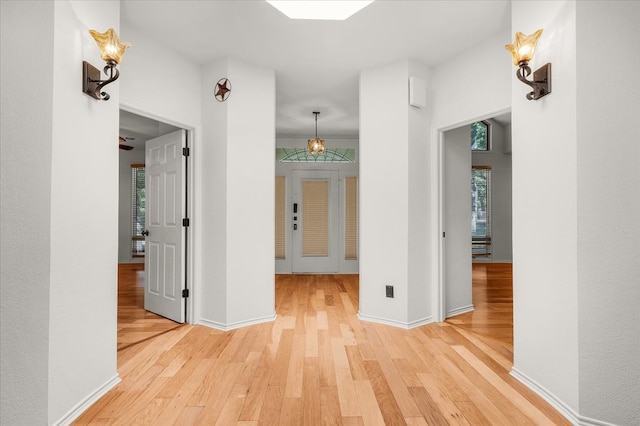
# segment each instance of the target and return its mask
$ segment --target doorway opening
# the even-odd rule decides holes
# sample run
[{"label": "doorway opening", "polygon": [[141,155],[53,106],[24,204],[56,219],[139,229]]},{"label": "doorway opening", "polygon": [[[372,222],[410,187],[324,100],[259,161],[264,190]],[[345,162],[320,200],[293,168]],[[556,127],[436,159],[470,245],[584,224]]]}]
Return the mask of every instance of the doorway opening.
[{"label": "doorway opening", "polygon": [[[441,242],[439,246],[439,276],[437,317],[439,321],[474,311],[475,302],[472,277],[475,272],[474,266],[479,263],[512,264],[511,209],[511,147],[510,112],[504,112],[441,131],[439,144],[440,156],[440,228]],[[477,122],[486,125],[486,144],[478,149],[472,149],[479,136],[473,127]]]},{"label": "doorway opening", "polygon": [[277,142],[276,154],[275,235],[275,274],[359,274],[358,234],[358,139],[332,139],[330,148],[320,155],[309,154],[300,144],[302,140],[281,138]]},{"label": "doorway opening", "polygon": [[[171,324],[191,322],[194,301],[183,290],[191,288],[191,274],[189,257],[192,232],[189,221],[193,199],[191,162],[188,149],[193,139],[193,130],[136,112],[121,108],[119,130],[120,134],[119,213],[118,239],[119,289],[121,277],[135,281],[134,285],[126,284],[127,294],[119,294],[118,302],[143,306],[148,305],[149,292],[168,294],[180,305],[178,316],[173,316],[154,307],[145,306],[156,313],[148,313],[144,315],[171,318]],[[167,244],[158,245],[153,237],[159,237],[166,229],[153,228],[155,219],[165,225],[173,223],[178,235],[178,245],[171,241]],[[168,258],[173,251],[172,261],[163,266],[162,274],[158,273],[158,258]],[[161,141],[173,134],[182,138],[178,143],[171,145]],[[165,268],[173,278],[165,282],[156,278],[166,273]],[[151,166],[164,168],[161,174],[150,174]],[[165,170],[172,155],[174,159],[174,170]],[[159,140],[165,144],[152,150],[153,142]],[[160,203],[156,198],[161,193],[166,197]],[[155,260],[151,269],[149,261],[155,253]],[[141,333],[141,340],[148,338],[148,333]],[[162,333],[162,326],[156,329]],[[119,341],[119,348],[124,343]]]}]

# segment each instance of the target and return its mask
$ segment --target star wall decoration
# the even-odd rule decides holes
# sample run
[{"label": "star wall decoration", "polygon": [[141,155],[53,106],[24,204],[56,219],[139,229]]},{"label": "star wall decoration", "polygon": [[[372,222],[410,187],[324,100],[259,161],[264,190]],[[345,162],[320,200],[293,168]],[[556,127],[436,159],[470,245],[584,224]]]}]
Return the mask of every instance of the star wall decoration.
[{"label": "star wall decoration", "polygon": [[223,102],[229,97],[231,90],[231,85],[230,81],[226,78],[222,78],[217,82],[215,92],[215,97],[219,102]]}]

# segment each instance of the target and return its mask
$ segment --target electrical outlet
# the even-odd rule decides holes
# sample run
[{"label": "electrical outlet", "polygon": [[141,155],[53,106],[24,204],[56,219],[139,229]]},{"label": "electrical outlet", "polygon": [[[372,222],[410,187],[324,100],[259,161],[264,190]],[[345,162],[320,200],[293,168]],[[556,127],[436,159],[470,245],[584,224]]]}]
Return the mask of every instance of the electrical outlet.
[{"label": "electrical outlet", "polygon": [[390,298],[394,298],[394,289],[393,285],[386,285],[386,297]]}]

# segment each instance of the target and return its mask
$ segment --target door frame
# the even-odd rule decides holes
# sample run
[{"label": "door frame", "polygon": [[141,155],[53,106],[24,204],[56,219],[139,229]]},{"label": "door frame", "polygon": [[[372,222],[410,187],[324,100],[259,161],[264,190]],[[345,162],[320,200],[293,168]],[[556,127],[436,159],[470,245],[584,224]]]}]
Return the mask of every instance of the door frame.
[{"label": "door frame", "polygon": [[444,132],[468,125],[478,121],[487,120],[500,115],[511,112],[511,106],[451,124],[433,129],[433,140],[437,141],[432,147],[435,151],[432,162],[432,188],[436,194],[436,214],[432,216],[431,229],[436,231],[435,236],[438,238],[433,238],[432,249],[437,255],[433,258],[432,269],[432,282],[438,283],[432,287],[433,318],[435,322],[443,322],[446,318],[445,294],[446,290],[445,271],[445,238],[443,234],[445,230],[445,209],[444,199],[445,195],[444,180],[445,165],[444,150]]},{"label": "door frame", "polygon": [[199,254],[196,250],[198,242],[195,237],[199,234],[196,232],[198,220],[196,220],[197,214],[195,193],[196,195],[196,174],[197,170],[195,152],[194,147],[199,136],[199,129],[194,126],[156,115],[124,103],[120,103],[119,109],[147,118],[182,129],[186,130],[186,145],[189,149],[189,155],[187,158],[185,168],[185,184],[187,189],[184,194],[185,198],[186,215],[190,220],[190,225],[185,228],[185,243],[184,247],[185,265],[185,288],[189,289],[189,296],[186,300],[186,307],[185,324],[194,324],[199,314],[195,309],[199,306],[196,302],[197,296],[196,281],[194,273],[195,269],[195,257]]}]

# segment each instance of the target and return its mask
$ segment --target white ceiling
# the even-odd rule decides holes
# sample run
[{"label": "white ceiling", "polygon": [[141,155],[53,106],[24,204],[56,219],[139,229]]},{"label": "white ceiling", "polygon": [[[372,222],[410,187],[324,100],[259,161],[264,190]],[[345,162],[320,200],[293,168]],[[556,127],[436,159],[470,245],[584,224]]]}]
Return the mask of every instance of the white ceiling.
[{"label": "white ceiling", "polygon": [[[203,1],[158,1],[122,0],[121,13],[124,24],[136,30],[195,63],[204,64],[228,57],[276,70],[276,132],[278,136],[308,136],[314,133],[314,111],[319,111],[318,133],[320,137],[358,136],[358,83],[360,71],[410,57],[432,68],[459,54],[497,33],[510,27],[511,8],[509,0],[489,1],[378,0],[345,21],[291,20],[263,0]],[[135,40],[125,40],[132,43],[135,50]],[[505,62],[510,60],[505,50]]]}]

